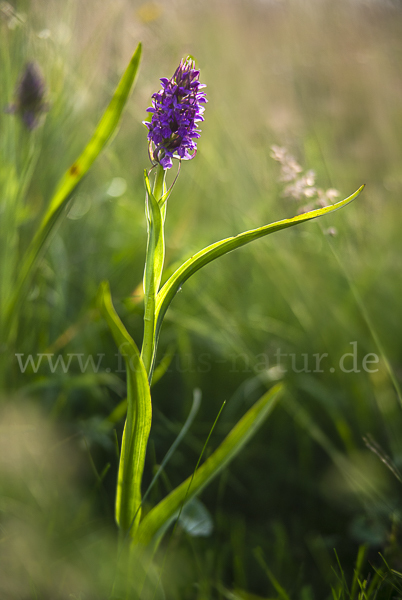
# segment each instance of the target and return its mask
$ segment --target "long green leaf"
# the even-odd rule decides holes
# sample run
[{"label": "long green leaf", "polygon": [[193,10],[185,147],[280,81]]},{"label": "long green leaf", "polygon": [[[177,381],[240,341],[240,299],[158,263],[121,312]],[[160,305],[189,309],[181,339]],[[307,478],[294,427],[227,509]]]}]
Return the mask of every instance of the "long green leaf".
[{"label": "long green leaf", "polygon": [[240,451],[246,443],[262,424],[273,409],[280,397],[283,388],[282,384],[278,384],[266,393],[248,411],[235,426],[217,449],[196,472],[175,489],[148,513],[140,524],[135,537],[135,541],[142,544],[149,544],[166,523],[170,521],[179,510],[183,503],[188,501],[199,493]]},{"label": "long green leaf", "polygon": [[349,197],[333,205],[308,212],[289,219],[285,219],[259,228],[242,233],[236,236],[219,241],[205,248],[197,253],[180,266],[166,282],[158,294],[156,305],[156,337],[157,337],[165,314],[175,295],[185,281],[196,272],[207,264],[231,251],[236,249],[253,241],[275,232],[324,215],[336,211],[350,203],[362,192],[364,185]]},{"label": "long green leaf", "polygon": [[119,83],[113,96],[92,137],[82,153],[63,176],[56,189],[42,223],[42,227],[45,227],[55,214],[66,201],[78,183],[88,171],[115,131],[121,117],[124,108],[135,82],[139,67],[141,57],[142,47],[139,43],[133,55],[129,64]]},{"label": "long green leaf", "polygon": [[21,298],[23,289],[38,260],[46,248],[52,234],[64,215],[69,200],[77,185],[88,171],[116,130],[125,106],[135,82],[139,67],[141,56],[142,47],[140,43],[119,83],[115,92],[94,133],[89,142],[81,154],[64,174],[57,186],[46,212],[22,262],[20,269],[15,293],[11,301],[8,313],[10,317]]},{"label": "long green leaf", "polygon": [[125,361],[127,376],[127,417],[124,429],[119,468],[116,501],[116,520],[122,531],[130,531],[132,536],[140,519],[141,507],[141,483],[144,466],[146,450],[151,425],[152,411],[150,391],[147,375],[136,344],[128,333],[118,316],[113,306],[108,283],[104,282],[101,286],[98,297],[99,307],[108,324],[117,346]]}]

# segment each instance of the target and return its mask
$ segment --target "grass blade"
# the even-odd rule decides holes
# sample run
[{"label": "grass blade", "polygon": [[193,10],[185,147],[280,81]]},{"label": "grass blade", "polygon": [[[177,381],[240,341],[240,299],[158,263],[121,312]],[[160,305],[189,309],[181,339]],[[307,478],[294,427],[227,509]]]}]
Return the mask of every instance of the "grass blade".
[{"label": "grass blade", "polygon": [[115,92],[92,137],[82,153],[64,175],[58,185],[40,227],[44,228],[53,218],[66,201],[82,178],[88,171],[115,131],[120,120],[124,108],[134,84],[137,76],[141,57],[142,46],[139,44],[130,62],[117,87]]},{"label": "grass blade", "polygon": [[262,396],[235,426],[217,449],[196,472],[175,489],[148,513],[140,524],[134,540],[142,544],[149,544],[163,526],[167,522],[179,511],[183,503],[189,501],[195,496],[233,459],[262,424],[267,416],[271,413],[281,395],[283,388],[282,384],[278,384]]},{"label": "grass blade", "polygon": [[285,590],[280,584],[271,571],[268,567],[266,563],[264,558],[262,549],[259,547],[257,547],[254,552],[255,557],[271,583],[278,595],[278,600],[290,600],[290,597]]},{"label": "grass blade", "polygon": [[367,547],[363,545],[359,547],[354,571],[354,575],[352,583],[351,594],[351,599],[353,600],[357,597],[358,587],[360,587],[360,591],[362,591],[359,577],[360,578],[363,566],[366,559],[367,553]]},{"label": "grass blade", "polygon": [[165,468],[170,459],[185,436],[190,428],[195,418],[201,403],[201,392],[199,389],[195,389],[193,395],[193,401],[191,410],[185,422],[178,435],[169,449],[158,468],[144,495],[142,500],[144,503],[154,485]]},{"label": "grass blade", "polygon": [[48,208],[31,243],[23,260],[19,271],[17,285],[6,316],[11,316],[21,298],[22,292],[39,259],[45,250],[51,238],[51,234],[55,231],[63,216],[69,200],[77,185],[88,171],[116,130],[125,106],[135,82],[138,72],[142,48],[139,44],[125,72],[122,77],[108,106],[96,128],[94,133],[84,150],[62,177],[50,201]]}]

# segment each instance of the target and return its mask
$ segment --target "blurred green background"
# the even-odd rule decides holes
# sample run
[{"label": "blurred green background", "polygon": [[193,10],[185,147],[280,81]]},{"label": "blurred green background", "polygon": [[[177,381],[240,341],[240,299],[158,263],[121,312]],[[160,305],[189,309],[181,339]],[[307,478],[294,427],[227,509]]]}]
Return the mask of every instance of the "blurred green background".
[{"label": "blurred green background", "polygon": [[[351,581],[359,545],[367,546],[361,580],[383,565],[380,552],[394,571],[402,570],[401,535],[401,484],[397,470],[402,461],[402,402],[397,387],[402,375],[400,201],[402,186],[402,3],[383,0],[171,1],[146,3],[126,0],[85,1],[34,0],[0,4],[1,107],[11,104],[19,75],[27,61],[36,60],[46,80],[49,109],[42,124],[31,134],[10,114],[0,113],[1,256],[1,303],[13,283],[13,273],[57,182],[87,142],[139,40],[144,44],[140,75],[118,133],[77,190],[74,204],[39,268],[25,302],[13,345],[1,343],[2,403],[0,468],[1,598],[106,598],[115,554],[113,506],[117,466],[114,428],[120,440],[123,421],[110,425],[106,419],[124,396],[124,382],[113,341],[94,306],[99,282],[109,279],[116,307],[139,345],[142,331],[141,286],[146,239],[142,172],[149,164],[144,118],[160,77],[171,77],[182,56],[194,55],[207,88],[208,102],[196,159],[184,164],[168,205],[166,270],[211,242],[297,213],[300,205],[284,197],[278,164],[270,157],[272,143],[288,148],[305,170],[314,168],[320,188],[336,188],[344,198],[366,182],[365,193],[343,211],[254,243],[215,262],[187,282],[167,313],[157,359],[172,351],[171,367],[154,388],[154,413],[145,485],[171,445],[190,411],[194,389],[202,391],[202,406],[190,432],[174,455],[150,501],[155,502],[191,473],[223,400],[228,401],[206,451],[210,452],[252,403],[278,378],[287,381],[286,397],[247,448],[200,497],[215,526],[210,536],[192,536],[180,527],[166,552],[163,580],[166,598],[295,598],[303,600],[330,598],[332,584],[346,593],[332,548],[336,548],[346,581]],[[66,373],[59,367],[53,374],[46,361],[22,373],[15,354],[37,358],[38,354],[102,356],[99,371],[82,373],[75,358]],[[294,356],[299,370],[307,353],[310,372],[296,373],[288,359],[278,369],[277,352]],[[339,368],[339,359],[356,348],[358,369],[347,374]],[[389,576],[378,597],[402,597]],[[370,374],[361,365],[369,352],[379,357]],[[314,354],[329,354],[320,372],[314,372]]]}]

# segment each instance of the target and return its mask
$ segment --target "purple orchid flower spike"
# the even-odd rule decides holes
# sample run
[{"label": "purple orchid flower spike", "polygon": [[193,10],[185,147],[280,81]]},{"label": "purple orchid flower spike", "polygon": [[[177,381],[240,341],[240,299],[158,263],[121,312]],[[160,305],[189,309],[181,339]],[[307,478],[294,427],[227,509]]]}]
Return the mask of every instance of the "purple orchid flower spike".
[{"label": "purple orchid flower spike", "polygon": [[29,130],[33,130],[38,125],[41,114],[48,109],[48,104],[44,101],[45,93],[45,83],[38,66],[35,63],[31,62],[26,65],[16,89],[16,99],[15,103],[7,108],[6,112],[18,114],[25,125]]},{"label": "purple orchid flower spike", "polygon": [[207,101],[205,93],[199,90],[207,86],[199,82],[199,70],[195,70],[195,62],[189,57],[182,61],[171,79],[161,78],[162,89],[152,95],[152,106],[146,110],[152,114],[151,122],[143,121],[149,131],[148,136],[151,162],[160,164],[164,170],[172,168],[172,158],[188,160],[194,158],[197,148],[196,140],[200,137],[200,131],[197,127],[198,122],[203,121],[204,105]]}]

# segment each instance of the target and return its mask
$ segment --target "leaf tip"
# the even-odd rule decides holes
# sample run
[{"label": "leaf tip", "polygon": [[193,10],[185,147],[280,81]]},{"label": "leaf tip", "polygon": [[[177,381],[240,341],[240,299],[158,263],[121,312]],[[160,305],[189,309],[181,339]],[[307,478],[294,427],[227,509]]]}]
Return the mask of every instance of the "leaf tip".
[{"label": "leaf tip", "polygon": [[142,52],[142,42],[139,42],[135,50],[133,56],[133,60],[134,58],[139,60],[141,58]]}]

